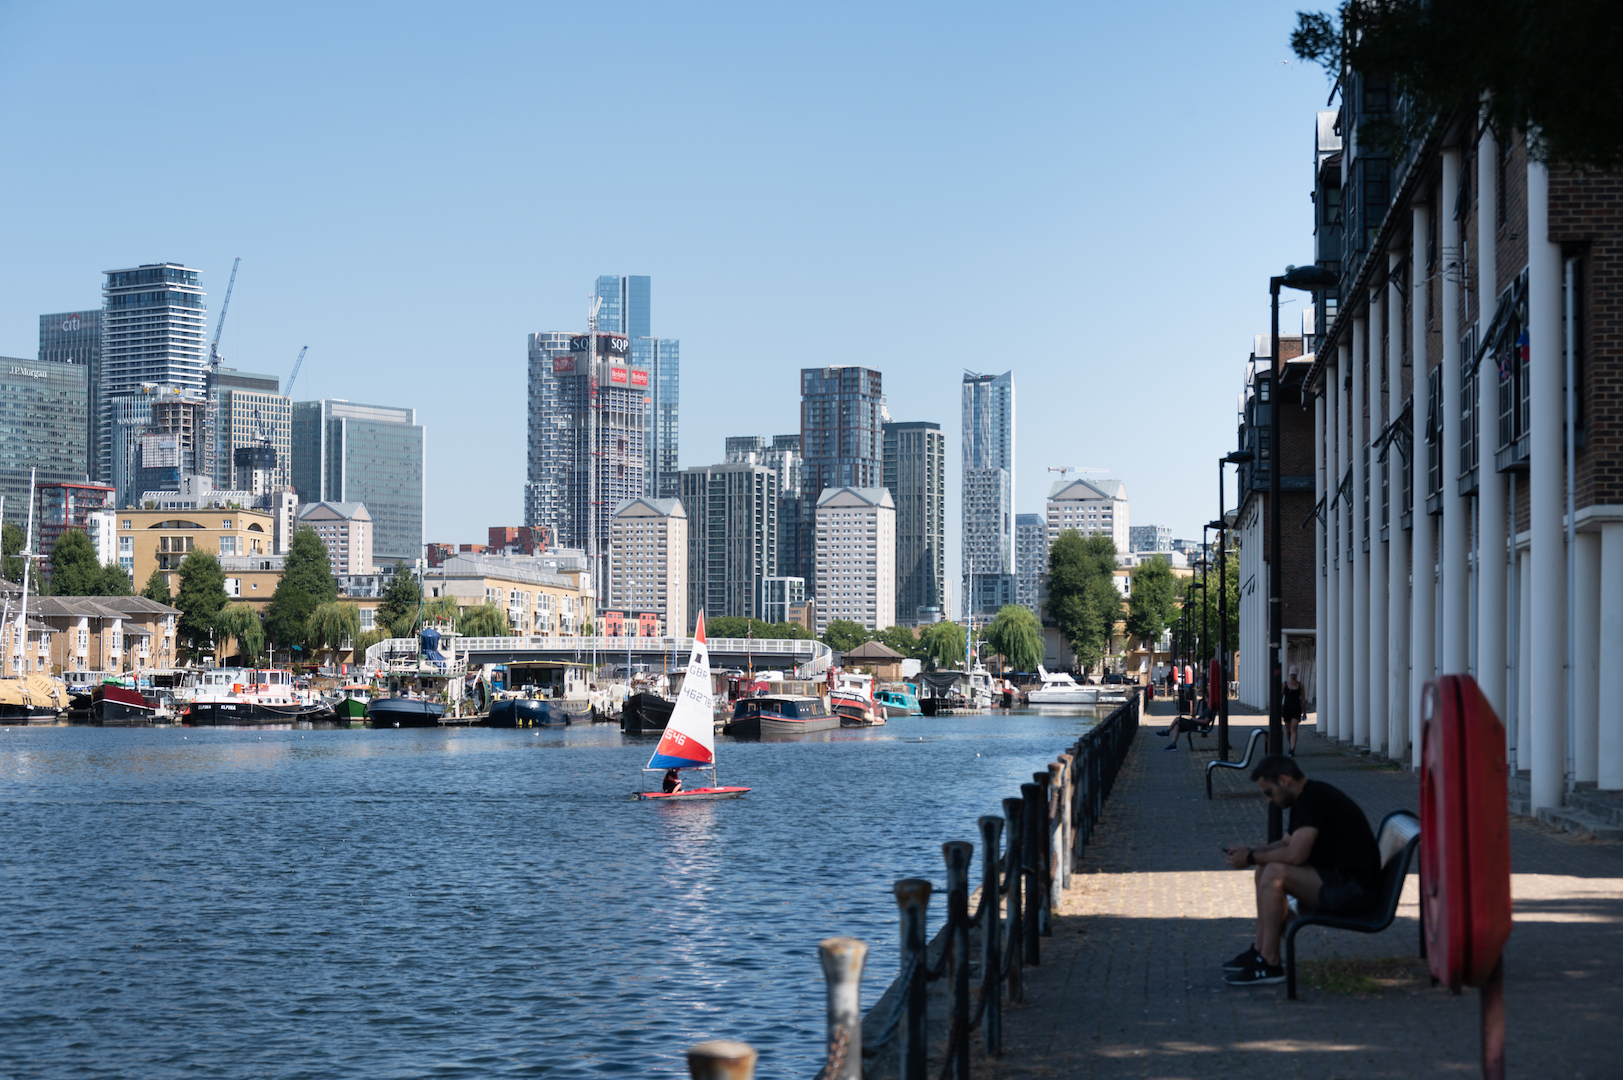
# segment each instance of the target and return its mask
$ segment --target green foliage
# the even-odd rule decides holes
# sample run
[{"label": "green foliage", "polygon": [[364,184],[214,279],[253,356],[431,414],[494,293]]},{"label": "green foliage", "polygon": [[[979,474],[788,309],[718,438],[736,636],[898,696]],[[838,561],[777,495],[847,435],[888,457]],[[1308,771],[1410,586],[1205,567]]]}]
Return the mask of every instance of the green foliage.
[{"label": "green foliage", "polygon": [[992,650],[1003,657],[1009,667],[1017,671],[1034,671],[1043,659],[1044,649],[1040,627],[1035,616],[1028,608],[1018,605],[1007,605],[1002,608],[985,629],[985,640]]},{"label": "green foliage", "polygon": [[378,626],[371,630],[362,632],[356,636],[355,641],[354,653],[357,663],[363,660],[366,650],[376,643],[387,639],[390,635],[389,631],[385,628]]},{"label": "green foliage", "polygon": [[[1220,621],[1218,575],[1214,572],[1210,574],[1210,597],[1203,600],[1203,590],[1193,586],[1200,581],[1199,575],[1180,582],[1182,602],[1189,606],[1191,620],[1187,626],[1191,641],[1199,643],[1198,655],[1203,661],[1215,656],[1221,643],[1220,636],[1222,628]],[[1231,651],[1239,648],[1239,558],[1232,552],[1226,560],[1226,596],[1229,647]]]},{"label": "green foliage", "polygon": [[50,560],[53,592],[59,596],[92,596],[102,594],[103,570],[94,547],[84,531],[68,528],[57,541],[51,552]]},{"label": "green foliage", "polygon": [[149,576],[148,580],[139,595],[151,600],[169,605],[173,599],[168,586],[165,582],[163,572],[156,567]]},{"label": "green foliage", "polygon": [[413,571],[402,563],[397,562],[394,575],[389,586],[381,598],[377,613],[379,623],[397,637],[412,637],[418,615],[421,596],[420,584]]},{"label": "green foliage", "polygon": [[14,525],[6,524],[0,527],[0,578],[13,583],[21,584],[23,571],[23,560],[20,555],[26,538],[24,530]]},{"label": "green foliage", "polygon": [[816,636],[809,629],[793,623],[767,623],[757,619],[729,616],[720,616],[713,619],[706,618],[706,638],[753,638],[771,640],[791,640],[810,639]]},{"label": "green foliage", "polygon": [[1081,663],[1090,667],[1100,662],[1108,652],[1115,623],[1121,617],[1122,601],[1113,579],[1116,562],[1116,551],[1113,541],[1107,536],[1096,535],[1085,538],[1073,530],[1067,530],[1056,539],[1049,556],[1050,581],[1048,610]]},{"label": "green foliage", "polygon": [[830,621],[821,639],[824,643],[837,652],[850,651],[875,637],[862,625],[853,621],[837,619]]},{"label": "green foliage", "polygon": [[132,594],[130,574],[115,563],[109,563],[101,568],[99,591],[94,595],[109,596],[128,596]]},{"label": "green foliage", "polygon": [[1612,0],[1343,0],[1335,14],[1301,11],[1289,42],[1297,56],[1323,64],[1332,80],[1342,79],[1346,71],[1392,75],[1392,101],[1405,94],[1414,104],[1405,117],[1379,113],[1357,133],[1362,144],[1391,149],[1419,137],[1434,116],[1464,107],[1473,118],[1485,93],[1489,120],[1503,141],[1510,130],[1539,132],[1533,151],[1539,158],[1575,167],[1611,171],[1623,166],[1623,66],[1617,62],[1617,44],[1623,40],[1623,6]]},{"label": "green foliage", "polygon": [[359,634],[359,609],[357,605],[334,600],[321,604],[314,608],[308,617],[306,629],[307,639],[312,647],[329,649],[331,660],[336,664],[337,654],[346,644],[354,641]]},{"label": "green foliage", "polygon": [[294,532],[284,564],[284,572],[266,612],[265,624],[270,640],[279,646],[305,648],[315,644],[309,630],[311,616],[316,609],[335,600],[338,594],[326,547],[314,530],[304,526]]},{"label": "green foliage", "polygon": [[[442,596],[427,601],[422,608],[423,625],[427,626],[436,623],[450,623],[454,626],[460,615],[460,609],[454,597]],[[408,628],[407,632],[404,636],[410,636],[412,628]]]},{"label": "green foliage", "polygon": [[967,639],[965,627],[957,622],[943,621],[924,626],[919,641],[919,649],[931,668],[949,669],[961,666],[964,662]]},{"label": "green foliage", "polygon": [[1129,636],[1152,647],[1177,614],[1175,579],[1169,563],[1164,557],[1157,555],[1140,564],[1132,571],[1126,628]]},{"label": "green foliage", "polygon": [[224,587],[224,575],[216,557],[200,550],[194,550],[187,555],[178,568],[180,580],[179,590],[172,602],[182,613],[177,622],[177,635],[189,654],[196,656],[208,650],[212,644],[215,621],[228,600]]},{"label": "green foliage", "polygon": [[251,665],[256,664],[264,648],[265,636],[263,625],[258,613],[250,604],[240,602],[227,605],[220,612],[216,620],[216,629],[220,636],[221,648],[224,650],[226,638],[234,639],[237,645],[237,652]]},{"label": "green foliage", "polygon": [[493,603],[487,602],[464,610],[457,616],[457,631],[463,635],[471,637],[497,637],[510,636],[512,632],[509,619],[505,611]]},{"label": "green foliage", "polygon": [[875,639],[900,653],[905,657],[922,658],[921,643],[911,628],[896,625],[886,628],[875,635]]}]

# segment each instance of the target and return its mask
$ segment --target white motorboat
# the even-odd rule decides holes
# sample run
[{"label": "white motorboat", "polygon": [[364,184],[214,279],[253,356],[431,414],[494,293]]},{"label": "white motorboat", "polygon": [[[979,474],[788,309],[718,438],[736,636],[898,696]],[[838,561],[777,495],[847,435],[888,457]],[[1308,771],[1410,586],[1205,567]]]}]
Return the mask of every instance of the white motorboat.
[{"label": "white motorboat", "polygon": [[1034,705],[1063,704],[1098,704],[1103,687],[1077,683],[1067,672],[1049,673],[1040,664],[1037,671],[1043,682],[1042,688],[1027,692],[1027,703]]}]

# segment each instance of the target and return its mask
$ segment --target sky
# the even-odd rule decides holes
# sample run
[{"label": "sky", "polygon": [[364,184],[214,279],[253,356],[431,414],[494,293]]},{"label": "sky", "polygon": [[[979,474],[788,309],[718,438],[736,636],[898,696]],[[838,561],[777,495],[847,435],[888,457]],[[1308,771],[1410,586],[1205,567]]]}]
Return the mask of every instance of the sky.
[{"label": "sky", "polygon": [[[1267,276],[1311,260],[1313,119],[1328,97],[1325,73],[1292,58],[1287,41],[1299,0],[1234,4],[326,4],[149,5],[0,2],[0,191],[8,211],[0,220],[0,356],[35,357],[40,313],[99,307],[102,271],[171,259],[201,270],[213,324],[234,257],[243,259],[221,343],[227,365],[287,377],[302,345],[310,348],[293,394],[414,407],[429,436],[425,541],[482,542],[488,525],[522,524],[528,332],[581,329],[598,274],[651,274],[653,333],[682,340],[681,465],[720,462],[725,435],[798,432],[798,369],[854,363],[880,369],[893,419],[938,421],[948,436],[948,579],[957,583],[961,372],[1015,372],[1017,512],[1041,512],[1054,467],[1102,468],[1127,484],[1131,520],[1191,537],[1216,514],[1215,460],[1235,444],[1235,402],[1254,334],[1268,330]],[[1290,298],[1281,327],[1298,327],[1300,302]]]}]

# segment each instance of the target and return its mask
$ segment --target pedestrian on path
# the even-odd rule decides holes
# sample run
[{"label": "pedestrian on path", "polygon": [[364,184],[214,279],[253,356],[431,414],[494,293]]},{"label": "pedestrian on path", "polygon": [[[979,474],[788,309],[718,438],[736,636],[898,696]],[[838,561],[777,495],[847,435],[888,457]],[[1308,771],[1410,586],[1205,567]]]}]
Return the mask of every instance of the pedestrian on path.
[{"label": "pedestrian on path", "polygon": [[1289,756],[1294,757],[1297,745],[1299,725],[1305,717],[1305,707],[1304,688],[1298,677],[1298,666],[1290,665],[1288,672],[1288,678],[1283,688],[1282,699],[1282,718],[1286,731]]},{"label": "pedestrian on path", "polygon": [[1361,913],[1375,901],[1381,864],[1375,839],[1365,814],[1351,798],[1330,784],[1306,778],[1295,761],[1284,755],[1267,755],[1250,774],[1270,803],[1291,811],[1286,838],[1256,847],[1234,844],[1224,847],[1226,865],[1236,869],[1255,867],[1257,927],[1252,946],[1224,965],[1225,981],[1232,985],[1276,984],[1286,979],[1279,954],[1282,930],[1289,916],[1288,897],[1296,897],[1302,910],[1346,914]]}]

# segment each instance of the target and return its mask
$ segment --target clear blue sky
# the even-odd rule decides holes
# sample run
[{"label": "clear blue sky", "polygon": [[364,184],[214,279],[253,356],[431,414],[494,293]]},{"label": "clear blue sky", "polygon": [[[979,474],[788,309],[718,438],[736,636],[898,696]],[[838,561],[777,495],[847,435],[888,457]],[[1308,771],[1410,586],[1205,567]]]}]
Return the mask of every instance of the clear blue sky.
[{"label": "clear blue sky", "polygon": [[98,306],[101,270],[167,259],[201,269],[213,320],[234,255],[243,261],[222,344],[229,365],[287,376],[301,345],[311,347],[295,393],[416,407],[429,433],[427,540],[482,541],[487,525],[519,523],[525,470],[525,334],[581,327],[596,274],[652,274],[654,333],[683,340],[682,465],[720,461],[724,435],[798,431],[797,369],[854,362],[882,369],[894,418],[938,421],[949,434],[949,571],[956,581],[960,371],[1016,372],[1018,510],[1040,511],[1051,465],[1105,466],[1128,483],[1132,519],[1192,536],[1215,514],[1215,458],[1233,445],[1235,399],[1252,334],[1267,330],[1267,275],[1311,259],[1311,133],[1328,88],[1320,69],[1286,62],[1297,0],[1235,4],[864,4],[170,5],[7,3],[0,7],[0,139],[4,143],[0,355],[35,356],[39,313]]}]

